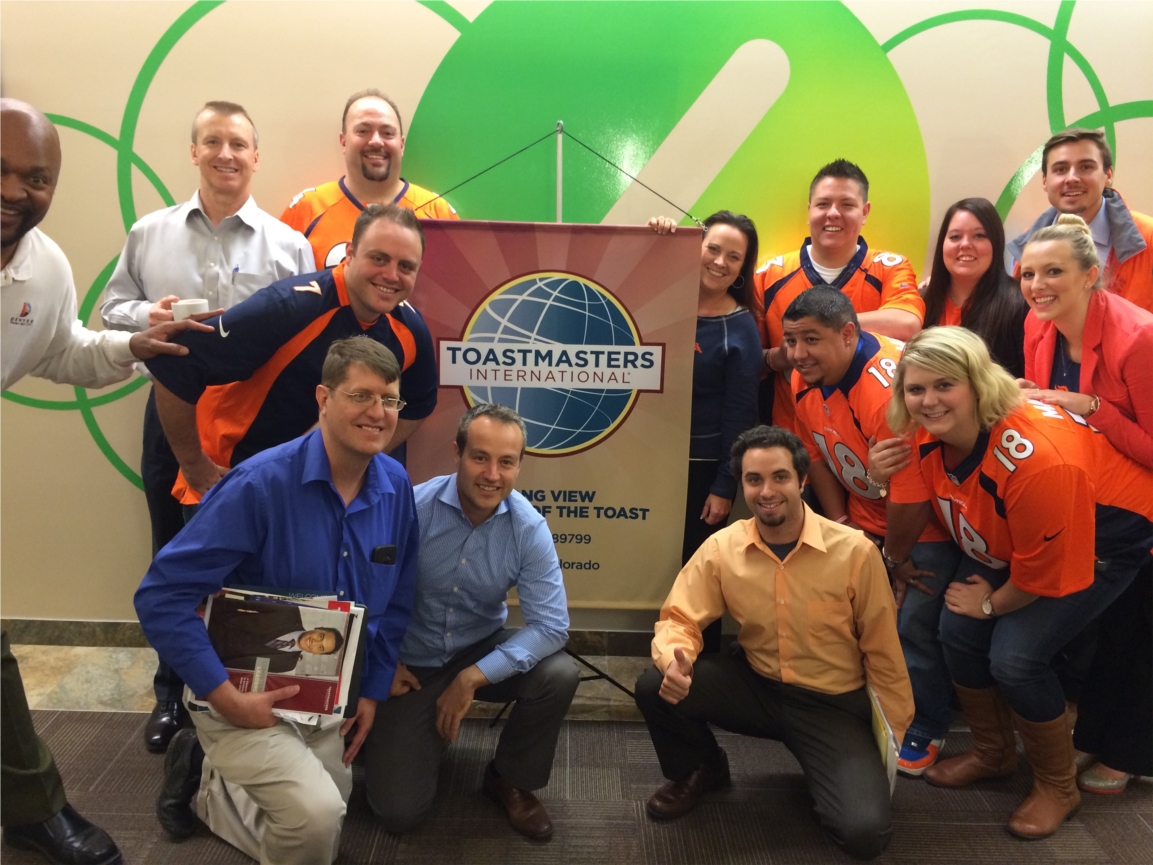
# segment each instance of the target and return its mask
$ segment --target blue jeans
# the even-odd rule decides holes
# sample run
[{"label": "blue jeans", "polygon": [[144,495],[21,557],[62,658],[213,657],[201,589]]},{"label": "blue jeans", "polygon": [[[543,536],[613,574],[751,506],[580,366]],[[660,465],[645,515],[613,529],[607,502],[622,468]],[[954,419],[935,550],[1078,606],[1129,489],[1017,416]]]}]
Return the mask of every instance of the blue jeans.
[{"label": "blue jeans", "polygon": [[[940,622],[940,636],[949,670],[954,682],[963,687],[978,690],[998,685],[1014,711],[1025,720],[1036,723],[1052,721],[1065,712],[1065,697],[1059,679],[1050,665],[1053,656],[1125,590],[1142,564],[1142,559],[1121,558],[1097,563],[1093,583],[1085,589],[1059,598],[1041,597],[1025,607],[991,620],[977,619],[943,610]],[[982,576],[995,589],[1004,584],[1010,575],[1008,569],[992,570],[966,556],[955,577],[956,581],[964,581],[971,575]]]},{"label": "blue jeans", "polygon": [[951,704],[953,687],[938,634],[945,589],[953,579],[962,557],[960,549],[950,541],[917,543],[912,550],[912,560],[917,569],[931,571],[936,576],[919,579],[920,584],[932,590],[932,596],[909,586],[897,615],[898,632],[911,684],[915,705],[915,716],[906,735],[931,739],[945,738],[953,715]]}]

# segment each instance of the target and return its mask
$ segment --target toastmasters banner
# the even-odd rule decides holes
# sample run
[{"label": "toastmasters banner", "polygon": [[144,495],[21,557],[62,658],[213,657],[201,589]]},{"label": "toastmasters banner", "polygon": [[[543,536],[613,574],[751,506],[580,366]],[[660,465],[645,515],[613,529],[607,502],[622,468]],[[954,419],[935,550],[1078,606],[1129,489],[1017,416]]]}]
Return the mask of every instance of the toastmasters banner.
[{"label": "toastmasters banner", "polygon": [[414,483],[454,470],[451,443],[461,414],[480,401],[512,406],[525,418],[528,452],[516,486],[550,523],[565,578],[570,607],[659,608],[679,568],[687,472],[700,232],[691,228],[660,238],[644,227],[488,222],[425,221],[426,249],[413,299],[427,321],[437,345],[441,389],[437,409],[409,444],[408,467]]}]

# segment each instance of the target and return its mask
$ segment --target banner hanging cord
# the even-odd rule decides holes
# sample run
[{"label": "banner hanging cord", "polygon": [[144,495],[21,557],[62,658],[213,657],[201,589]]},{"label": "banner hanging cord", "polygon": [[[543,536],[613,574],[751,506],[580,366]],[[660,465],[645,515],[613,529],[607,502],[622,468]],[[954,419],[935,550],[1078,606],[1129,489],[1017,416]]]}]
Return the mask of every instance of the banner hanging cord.
[{"label": "banner hanging cord", "polygon": [[569,138],[602,160],[622,174],[688,217],[698,226],[703,227],[703,222],[686,210],[659,193],[635,177],[588,145],[578,139],[565,129],[561,129],[562,134]]},{"label": "banner hanging cord", "polygon": [[[673,202],[649,186],[573,135],[566,129],[561,128],[560,132],[625,176],[685,215],[698,226],[703,227],[703,222],[688,211]],[[554,128],[540,138],[493,164],[414,209],[418,211],[430,206],[435,201],[443,198],[495,168],[558,134]]]}]

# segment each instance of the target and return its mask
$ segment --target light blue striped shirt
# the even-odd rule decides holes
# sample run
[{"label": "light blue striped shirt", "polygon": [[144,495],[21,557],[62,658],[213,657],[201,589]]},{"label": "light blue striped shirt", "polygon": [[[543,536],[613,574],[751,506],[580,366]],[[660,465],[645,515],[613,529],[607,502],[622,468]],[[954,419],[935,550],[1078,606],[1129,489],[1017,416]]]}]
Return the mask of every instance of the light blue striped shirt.
[{"label": "light blue striped shirt", "polygon": [[526,625],[476,664],[491,684],[529,670],[542,659],[561,650],[567,642],[569,620],[563,576],[547,522],[519,492],[513,491],[489,519],[474,528],[460,506],[456,473],[432,479],[414,488],[420,533],[417,586],[411,622],[400,649],[400,660],[408,666],[437,667],[445,665],[453,656],[498,630],[507,622],[507,592],[515,586]]}]

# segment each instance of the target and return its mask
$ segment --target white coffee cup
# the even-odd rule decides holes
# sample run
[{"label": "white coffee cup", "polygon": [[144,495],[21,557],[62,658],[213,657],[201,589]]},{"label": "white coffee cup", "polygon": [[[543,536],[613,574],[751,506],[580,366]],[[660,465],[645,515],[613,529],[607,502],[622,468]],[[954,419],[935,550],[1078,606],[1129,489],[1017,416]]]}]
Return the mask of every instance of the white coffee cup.
[{"label": "white coffee cup", "polygon": [[179,321],[187,318],[193,315],[205,313],[209,312],[209,302],[205,299],[185,299],[173,303],[172,308],[174,320]]}]

